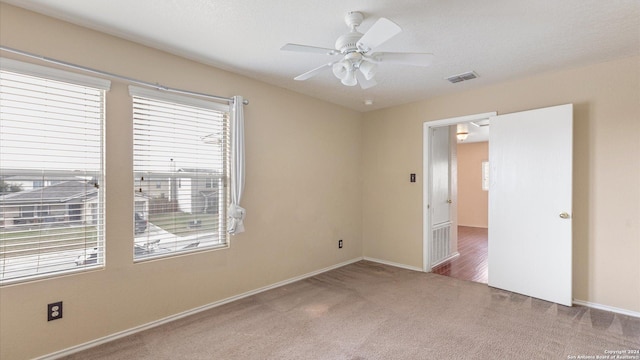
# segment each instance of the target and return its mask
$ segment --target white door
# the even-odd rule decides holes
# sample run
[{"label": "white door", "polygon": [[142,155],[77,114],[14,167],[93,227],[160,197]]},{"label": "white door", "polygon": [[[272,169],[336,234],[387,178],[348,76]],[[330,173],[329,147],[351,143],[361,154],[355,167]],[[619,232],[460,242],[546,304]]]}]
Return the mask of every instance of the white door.
[{"label": "white door", "polygon": [[451,217],[451,165],[450,156],[451,134],[449,126],[432,128],[431,145],[431,195],[430,197],[431,229],[430,262],[432,267],[448,259],[451,254],[451,244],[453,235]]},{"label": "white door", "polygon": [[573,108],[572,104],[497,116],[490,118],[489,165],[489,233],[488,282],[490,286],[569,306],[572,302],[572,140]]},{"label": "white door", "polygon": [[449,126],[433,128],[432,140],[431,144],[432,148],[431,154],[432,168],[432,194],[431,198],[432,214],[432,225],[436,226],[441,224],[450,222],[450,137],[450,133]]}]

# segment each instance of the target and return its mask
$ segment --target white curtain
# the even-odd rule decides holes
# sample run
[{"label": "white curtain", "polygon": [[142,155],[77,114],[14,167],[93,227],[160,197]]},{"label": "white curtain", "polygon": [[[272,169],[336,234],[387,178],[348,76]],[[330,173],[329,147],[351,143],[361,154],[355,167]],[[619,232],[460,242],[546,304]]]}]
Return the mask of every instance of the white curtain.
[{"label": "white curtain", "polygon": [[233,100],[231,124],[231,180],[231,199],[228,211],[228,230],[229,234],[233,235],[244,232],[244,221],[246,210],[239,205],[241,200],[245,179],[245,166],[244,143],[244,126],[243,97],[234,95]]}]

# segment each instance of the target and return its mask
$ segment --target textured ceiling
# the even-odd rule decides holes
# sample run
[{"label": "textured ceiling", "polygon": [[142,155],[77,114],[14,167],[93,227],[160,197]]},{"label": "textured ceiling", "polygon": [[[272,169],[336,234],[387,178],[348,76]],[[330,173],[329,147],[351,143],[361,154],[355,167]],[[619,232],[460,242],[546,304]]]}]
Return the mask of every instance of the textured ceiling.
[{"label": "textured ceiling", "polygon": [[[416,101],[453,92],[462,91],[525,76],[640,54],[640,0],[495,0],[479,1],[457,0],[280,0],[276,1],[246,0],[2,0],[9,3],[118,36],[360,111],[372,110]],[[367,90],[343,86],[330,70],[306,81],[294,81],[293,77],[333,60],[330,56],[279,51],[285,43],[296,43],[331,48],[338,37],[349,30],[342,19],[348,11],[363,11],[365,19],[359,30],[364,33],[380,17],[386,17],[400,25],[404,31],[381,46],[378,51],[425,52],[436,54],[431,67],[416,67],[386,64],[380,64],[376,78],[378,85]],[[474,69],[480,78],[452,85],[443,78]],[[366,99],[373,100],[373,105],[365,106]]]}]

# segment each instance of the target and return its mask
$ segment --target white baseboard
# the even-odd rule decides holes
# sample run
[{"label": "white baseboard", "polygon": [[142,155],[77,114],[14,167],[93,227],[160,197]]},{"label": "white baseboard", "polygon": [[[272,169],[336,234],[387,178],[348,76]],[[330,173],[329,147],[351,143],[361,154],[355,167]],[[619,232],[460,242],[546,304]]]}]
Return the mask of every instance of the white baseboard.
[{"label": "white baseboard", "polygon": [[341,263],[285,280],[218,301],[164,318],[126,330],[97,339],[34,359],[35,360],[50,360],[57,359],[103,344],[131,335],[192,315],[244,298],[292,283],[332,270],[363,260],[362,256]]},{"label": "white baseboard", "polygon": [[423,269],[421,268],[403,264],[393,262],[374,258],[369,257],[365,257],[362,259],[369,261],[375,262],[391,266],[415,271],[423,272]]},{"label": "white baseboard", "polygon": [[574,305],[578,305],[596,309],[608,311],[621,314],[640,318],[640,312],[637,312],[629,310],[614,307],[595,303],[577,299],[574,299],[573,302]]},{"label": "white baseboard", "polygon": [[[285,280],[263,287],[221,300],[161,319],[126,330],[59,351],[36,358],[35,360],[51,360],[58,359],[103,344],[140,332],[207,310],[238,300],[311,277],[363,260],[375,262],[387,265],[410,270],[422,272],[423,269],[416,267],[384,260],[368,257],[359,257],[341,263]],[[617,313],[634,317],[640,317],[640,312],[632,311],[580,300],[574,299],[573,304]]]},{"label": "white baseboard", "polygon": [[460,254],[459,252],[455,252],[446,258],[436,263],[431,265],[431,267],[432,269],[440,265],[457,257],[461,255]]}]

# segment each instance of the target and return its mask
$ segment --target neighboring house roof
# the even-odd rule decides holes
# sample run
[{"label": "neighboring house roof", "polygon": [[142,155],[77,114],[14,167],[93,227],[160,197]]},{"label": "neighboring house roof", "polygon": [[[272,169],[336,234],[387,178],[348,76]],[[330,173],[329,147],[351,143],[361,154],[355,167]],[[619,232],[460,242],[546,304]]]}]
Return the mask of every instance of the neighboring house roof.
[{"label": "neighboring house roof", "polygon": [[31,190],[16,192],[1,196],[0,199],[4,204],[20,203],[58,202],[63,203],[78,198],[83,198],[94,197],[98,191],[93,185],[83,181],[66,181],[57,184]]}]

